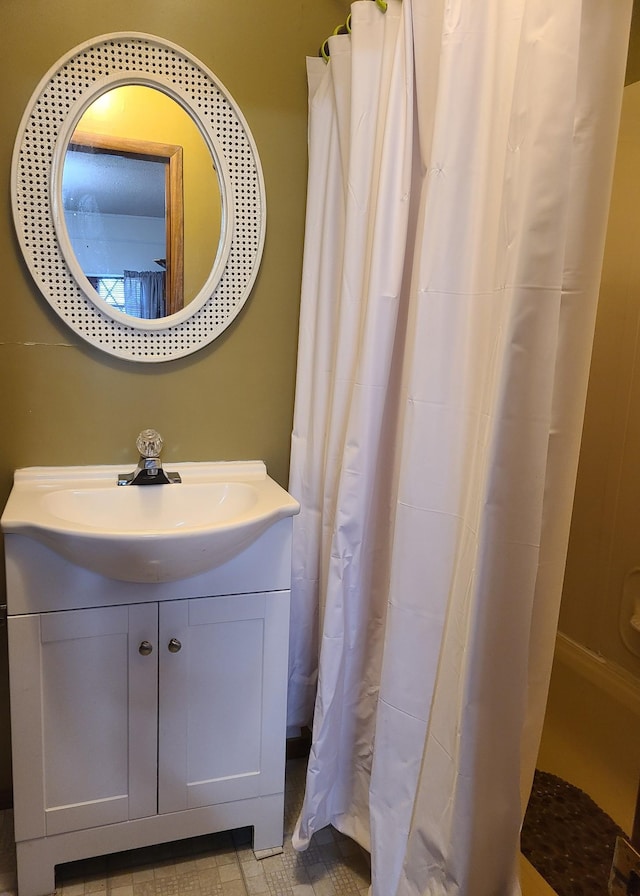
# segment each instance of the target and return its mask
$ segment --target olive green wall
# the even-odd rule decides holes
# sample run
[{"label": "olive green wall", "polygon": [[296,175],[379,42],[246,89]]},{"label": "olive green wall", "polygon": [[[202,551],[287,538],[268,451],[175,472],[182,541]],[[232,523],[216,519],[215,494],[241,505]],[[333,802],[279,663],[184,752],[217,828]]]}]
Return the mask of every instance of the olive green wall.
[{"label": "olive green wall", "polygon": [[[3,86],[0,132],[0,246],[2,322],[0,326],[0,380],[3,392],[0,449],[0,506],[6,501],[14,468],[29,465],[119,463],[126,467],[136,463],[134,440],[140,429],[152,425],[164,435],[166,460],[264,459],[273,477],[286,486],[293,402],[306,178],[306,131],[307,109],[305,55],[315,55],[320,43],[346,16],[349,4],[343,0],[283,0],[273,3],[250,0],[110,0],[109,4],[76,0],[1,0],[3,51],[0,55],[0,82]],[[83,41],[110,31],[140,31],[155,34],[185,47],[216,74],[242,108],[258,146],[264,170],[268,206],[266,243],[260,273],[249,302],[231,327],[212,344],[185,360],[150,365],[121,362],[97,351],[62,324],[36,289],[19,253],[10,210],[10,167],[14,140],[22,113],[39,80],[58,58]],[[0,626],[0,796],[9,794],[10,782],[6,630]]]}]

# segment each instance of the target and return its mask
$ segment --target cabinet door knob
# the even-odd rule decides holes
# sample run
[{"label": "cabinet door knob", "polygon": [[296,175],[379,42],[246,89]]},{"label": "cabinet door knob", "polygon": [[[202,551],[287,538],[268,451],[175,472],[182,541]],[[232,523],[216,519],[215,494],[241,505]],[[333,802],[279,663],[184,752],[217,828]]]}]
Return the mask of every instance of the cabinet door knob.
[{"label": "cabinet door knob", "polygon": [[143,640],[139,646],[139,653],[144,656],[147,656],[151,654],[153,650],[152,644],[148,640]]},{"label": "cabinet door knob", "polygon": [[168,650],[173,653],[176,653],[180,651],[182,646],[181,642],[177,638],[172,638],[168,644]]}]

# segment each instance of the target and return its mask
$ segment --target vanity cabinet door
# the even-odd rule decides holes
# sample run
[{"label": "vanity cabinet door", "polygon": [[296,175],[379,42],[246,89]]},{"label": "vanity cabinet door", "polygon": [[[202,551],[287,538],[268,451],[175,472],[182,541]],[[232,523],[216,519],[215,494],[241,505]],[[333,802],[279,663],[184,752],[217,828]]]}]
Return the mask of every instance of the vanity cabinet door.
[{"label": "vanity cabinet door", "polygon": [[[157,604],[146,604],[67,611],[9,618],[13,741],[29,748],[14,751],[16,838],[20,840],[87,828],[150,815],[156,813],[157,693]],[[151,654],[145,644],[140,651],[142,641],[151,644]]]},{"label": "vanity cabinet door", "polygon": [[286,718],[286,693],[289,615],[289,591],[176,601],[159,605],[159,755],[158,812],[165,813],[281,792],[283,788]]}]

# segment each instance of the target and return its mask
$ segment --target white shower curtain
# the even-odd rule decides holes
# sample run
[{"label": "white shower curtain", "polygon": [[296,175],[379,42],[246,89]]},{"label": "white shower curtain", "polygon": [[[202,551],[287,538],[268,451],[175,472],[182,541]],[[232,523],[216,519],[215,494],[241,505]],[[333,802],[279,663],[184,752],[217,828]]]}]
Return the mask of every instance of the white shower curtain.
[{"label": "white shower curtain", "polygon": [[309,59],[309,184],[290,489],[303,506],[295,525],[289,725],[305,724],[315,710],[305,801],[293,840],[302,849],[315,831],[330,823],[372,851],[372,896],[511,896],[516,893],[519,831],[534,768],[553,650],[578,455],[632,2],[603,0],[390,0],[385,16],[368,0],[352,4],[352,34],[330,38],[330,63]]}]

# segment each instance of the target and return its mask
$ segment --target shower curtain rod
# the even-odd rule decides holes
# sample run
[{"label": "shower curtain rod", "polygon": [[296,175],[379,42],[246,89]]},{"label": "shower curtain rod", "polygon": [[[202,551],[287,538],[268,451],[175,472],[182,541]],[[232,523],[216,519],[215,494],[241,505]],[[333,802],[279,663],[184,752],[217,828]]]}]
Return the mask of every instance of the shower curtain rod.
[{"label": "shower curtain rod", "polygon": [[[349,13],[345,23],[337,26],[334,30],[331,36],[342,34],[351,34],[351,13]],[[328,37],[323,43],[318,52],[318,56],[323,58],[328,63],[330,56]],[[385,14],[388,5],[387,0],[374,0],[378,8]]]}]

